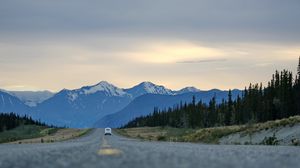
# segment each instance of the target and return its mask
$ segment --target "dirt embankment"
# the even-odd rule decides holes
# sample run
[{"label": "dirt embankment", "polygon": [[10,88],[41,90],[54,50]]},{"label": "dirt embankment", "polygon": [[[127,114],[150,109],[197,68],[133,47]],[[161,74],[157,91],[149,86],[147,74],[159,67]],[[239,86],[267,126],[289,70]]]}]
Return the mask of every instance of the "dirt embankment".
[{"label": "dirt embankment", "polygon": [[219,143],[222,144],[253,144],[274,145],[299,145],[300,143],[300,124],[295,124],[297,125],[290,125],[277,127],[269,129],[266,129],[255,132],[248,132],[244,131],[232,134],[224,137],[220,139]]}]

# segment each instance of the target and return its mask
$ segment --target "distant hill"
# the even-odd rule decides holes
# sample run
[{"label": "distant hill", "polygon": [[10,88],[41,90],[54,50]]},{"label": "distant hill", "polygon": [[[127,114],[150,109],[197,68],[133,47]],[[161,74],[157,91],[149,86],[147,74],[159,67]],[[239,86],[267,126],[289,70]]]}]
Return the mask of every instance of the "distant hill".
[{"label": "distant hill", "polygon": [[[227,99],[228,91],[223,91],[215,89],[214,90],[206,91],[191,92],[182,94],[174,95],[167,95],[149,94],[143,95],[139,97],[134,100],[126,107],[120,111],[110,115],[108,115],[99,120],[95,125],[95,127],[115,127],[113,128],[119,127],[125,124],[136,117],[148,115],[148,114],[152,113],[154,108],[156,107],[160,109],[172,107],[176,105],[180,104],[180,102],[184,103],[186,102],[188,103],[192,101],[192,97],[195,96],[197,101],[201,100],[205,103],[209,102],[213,96],[216,96],[217,103],[221,103],[222,99]],[[232,94],[234,99],[242,92],[238,90],[233,90]]]},{"label": "distant hill", "polygon": [[99,119],[106,115],[119,111],[127,105],[132,101],[132,96],[128,94],[122,90],[106,82],[100,82],[99,84],[92,86],[83,87],[79,89],[73,90],[67,90],[65,89],[54,95],[54,96],[40,104],[34,109],[37,115],[36,117],[40,119],[49,123],[61,126],[76,127],[90,127]]},{"label": "distant hill", "polygon": [[30,115],[30,107],[24,104],[21,100],[14,96],[13,96],[6,92],[2,91],[0,91],[0,113],[7,113],[14,112],[20,115],[26,115],[24,114]]},{"label": "distant hill", "polygon": [[9,91],[8,93],[18,98],[27,105],[32,107],[37,105],[37,104],[41,103],[46,100],[52,97],[55,93],[53,93],[49,91]]}]

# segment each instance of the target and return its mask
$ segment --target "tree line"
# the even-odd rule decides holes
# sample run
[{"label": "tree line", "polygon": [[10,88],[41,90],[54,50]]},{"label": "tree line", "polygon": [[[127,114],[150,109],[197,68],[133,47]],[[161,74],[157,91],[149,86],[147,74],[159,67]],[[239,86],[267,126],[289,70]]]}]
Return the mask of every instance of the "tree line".
[{"label": "tree line", "polygon": [[251,84],[244,89],[243,93],[233,100],[231,90],[229,90],[228,98],[222,100],[222,103],[218,104],[216,102],[216,96],[213,97],[208,104],[201,102],[196,102],[193,96],[191,103],[181,103],[172,108],[162,109],[155,108],[153,112],[149,115],[136,118],[125,125],[124,128],[132,127],[151,126],[168,126],[182,128],[204,128],[218,126],[226,126],[231,125],[262,122],[284,118],[296,115],[300,115],[300,56],[296,75],[294,76],[292,72],[287,70],[277,71],[273,74],[271,79],[266,87],[262,87],[262,83],[258,84]]},{"label": "tree line", "polygon": [[22,116],[22,117],[13,113],[3,113],[1,114],[0,115],[0,132],[1,132],[15,128],[22,125],[33,125],[46,126],[45,124],[40,122],[41,121],[36,121],[32,119],[32,118],[25,115],[26,116]]}]

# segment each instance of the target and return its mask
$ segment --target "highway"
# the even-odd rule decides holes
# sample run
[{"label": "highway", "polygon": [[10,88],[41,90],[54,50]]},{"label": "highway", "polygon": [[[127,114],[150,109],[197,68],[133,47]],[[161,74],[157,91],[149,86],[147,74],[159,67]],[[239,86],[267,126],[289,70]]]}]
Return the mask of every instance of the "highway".
[{"label": "highway", "polygon": [[150,142],[131,139],[115,135],[111,136],[103,136],[104,129],[96,129],[84,137],[63,142],[34,144],[0,144],[0,168],[52,168],[56,167],[61,168],[67,167],[68,168],[202,168],[261,168],[300,168],[300,147],[284,146],[269,146],[217,145],[211,145],[187,143],[163,142]]}]

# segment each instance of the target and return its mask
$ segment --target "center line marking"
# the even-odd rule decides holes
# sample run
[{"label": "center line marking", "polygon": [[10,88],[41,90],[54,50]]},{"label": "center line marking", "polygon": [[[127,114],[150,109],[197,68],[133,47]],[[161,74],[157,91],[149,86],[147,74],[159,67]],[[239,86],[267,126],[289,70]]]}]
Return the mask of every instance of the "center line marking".
[{"label": "center line marking", "polygon": [[108,143],[106,139],[103,136],[102,141],[101,148],[98,152],[99,155],[106,156],[115,156],[119,155],[123,153],[121,150],[112,148],[111,147]]},{"label": "center line marking", "polygon": [[122,154],[122,151],[121,151],[117,149],[109,148],[107,149],[100,149],[98,152],[98,154],[104,156],[102,155],[108,156],[113,155],[114,156]]}]

